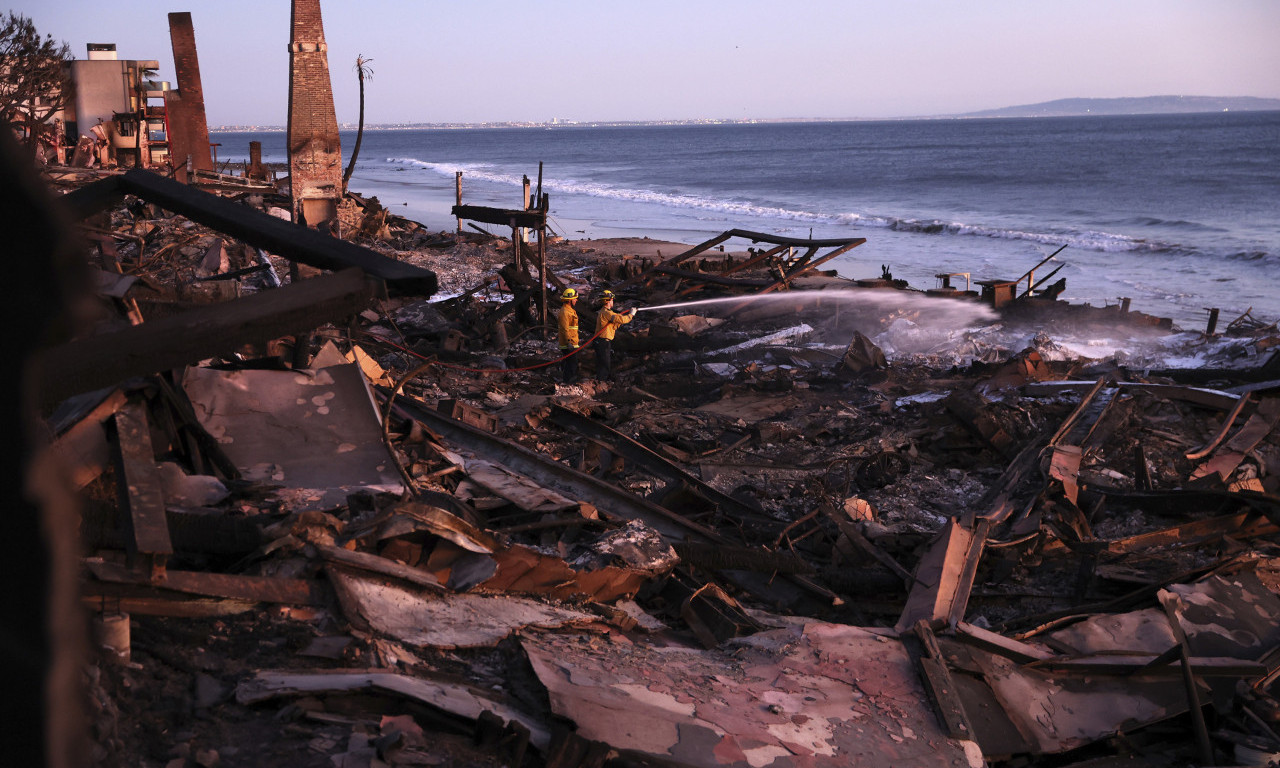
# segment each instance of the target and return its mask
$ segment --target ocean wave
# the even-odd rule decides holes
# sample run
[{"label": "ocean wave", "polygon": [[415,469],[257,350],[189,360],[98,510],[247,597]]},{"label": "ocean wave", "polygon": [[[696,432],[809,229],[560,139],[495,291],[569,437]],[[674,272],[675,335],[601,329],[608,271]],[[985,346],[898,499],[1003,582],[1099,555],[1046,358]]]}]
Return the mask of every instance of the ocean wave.
[{"label": "ocean wave", "polygon": [[1246,251],[1238,251],[1226,254],[1226,258],[1230,260],[1252,262],[1256,261],[1268,264],[1280,264],[1280,254],[1272,253],[1264,251],[1252,250]]},{"label": "ocean wave", "polygon": [[1173,230],[1184,230],[1197,233],[1210,232],[1221,233],[1227,231],[1222,228],[1198,222],[1181,219],[1167,219],[1149,216],[1138,216],[1121,221],[1123,225],[1139,227],[1156,227]]},{"label": "ocean wave", "polygon": [[[571,194],[701,212],[723,217],[768,219],[779,221],[857,228],[877,228],[924,235],[968,236],[1023,241],[1052,246],[1067,245],[1077,249],[1108,253],[1176,253],[1270,263],[1280,261],[1280,255],[1262,251],[1219,252],[1207,253],[1181,244],[1102,231],[1065,229],[1038,231],[933,219],[922,219],[865,213],[823,213],[687,194],[622,187],[597,182],[560,178],[543,181],[544,189],[554,193]],[[471,178],[497,184],[520,186],[524,175],[504,172],[491,163],[430,162],[408,157],[388,157],[385,162],[392,165],[422,170],[447,177],[461,171]],[[1211,229],[1195,222],[1145,217],[1127,224],[1170,229]],[[714,216],[697,216],[710,221]]]},{"label": "ocean wave", "polygon": [[885,228],[895,231],[932,235],[972,236],[1026,241],[1049,245],[1070,245],[1076,248],[1104,252],[1158,252],[1176,249],[1176,244],[1153,241],[1112,233],[1093,231],[1068,231],[1038,232],[938,220],[927,220],[855,214],[843,214],[839,219],[851,226],[861,226]]},{"label": "ocean wave", "polygon": [[[722,200],[691,195],[619,187],[599,183],[560,178],[544,181],[543,188],[547,191],[671,207],[706,211],[743,217],[768,218],[808,222],[834,221],[835,217],[829,215],[736,201]],[[388,163],[428,170],[448,177],[460,170],[472,178],[499,184],[519,185],[523,183],[524,176],[490,170],[495,166],[483,164],[435,163],[408,158],[387,158]]]}]

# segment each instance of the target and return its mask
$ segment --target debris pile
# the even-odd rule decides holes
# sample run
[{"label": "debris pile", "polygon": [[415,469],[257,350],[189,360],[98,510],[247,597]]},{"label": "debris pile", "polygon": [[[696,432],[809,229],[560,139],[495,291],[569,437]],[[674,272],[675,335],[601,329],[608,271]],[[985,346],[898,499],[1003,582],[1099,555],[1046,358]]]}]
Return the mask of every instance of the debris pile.
[{"label": "debris pile", "polygon": [[[100,646],[89,674],[96,763],[167,766],[263,765],[743,765],[1262,765],[1280,753],[1280,550],[1280,384],[1276,325],[1243,319],[1207,343],[1251,351],[1252,364],[1157,372],[1055,348],[1055,329],[1132,323],[1136,335],[1160,326],[1127,308],[1077,308],[1034,294],[997,315],[979,296],[926,295],[885,276],[864,286],[816,268],[862,241],[794,241],[734,230],[691,249],[643,241],[530,244],[483,234],[433,233],[353,194],[339,206],[342,238],[293,226],[271,184],[223,181],[204,191],[136,172],[61,174],[62,204],[80,219],[94,290],[80,335],[42,355],[42,418],[81,499],[81,593]],[[595,328],[595,300],[605,288],[641,311],[614,342],[616,381],[596,381],[587,339]],[[558,381],[560,352],[543,303],[569,286],[581,295],[583,381]],[[968,330],[931,321],[942,310],[984,320]],[[745,253],[711,250],[737,237],[753,243]]]}]

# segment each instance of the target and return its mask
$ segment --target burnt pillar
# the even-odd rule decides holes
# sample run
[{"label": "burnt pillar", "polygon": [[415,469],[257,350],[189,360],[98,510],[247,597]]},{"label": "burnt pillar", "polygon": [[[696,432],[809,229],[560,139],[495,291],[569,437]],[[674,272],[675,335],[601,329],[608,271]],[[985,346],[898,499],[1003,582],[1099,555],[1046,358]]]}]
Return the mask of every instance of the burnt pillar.
[{"label": "burnt pillar", "polygon": [[246,167],[245,176],[247,178],[266,181],[268,177],[267,169],[262,162],[261,141],[251,141],[249,144],[249,161]]},{"label": "burnt pillar", "polygon": [[341,152],[319,0],[292,0],[290,51],[290,88],[287,136],[294,221],[315,228],[336,232],[338,203],[342,194]]},{"label": "burnt pillar", "polygon": [[192,19],[190,12],[168,13],[175,72],[178,88],[165,93],[171,164],[179,181],[188,182],[188,169],[213,171],[213,163]]}]

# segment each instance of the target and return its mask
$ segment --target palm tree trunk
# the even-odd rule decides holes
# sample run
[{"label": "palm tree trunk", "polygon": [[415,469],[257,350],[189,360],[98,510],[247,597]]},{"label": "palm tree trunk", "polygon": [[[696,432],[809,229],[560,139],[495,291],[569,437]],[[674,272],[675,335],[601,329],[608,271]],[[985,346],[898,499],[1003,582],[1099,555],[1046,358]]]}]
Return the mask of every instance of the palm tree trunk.
[{"label": "palm tree trunk", "polygon": [[362,141],[365,116],[365,77],[363,69],[358,62],[357,69],[359,76],[359,115],[357,136],[348,165],[343,176],[343,192],[347,190],[348,184],[356,164]]}]

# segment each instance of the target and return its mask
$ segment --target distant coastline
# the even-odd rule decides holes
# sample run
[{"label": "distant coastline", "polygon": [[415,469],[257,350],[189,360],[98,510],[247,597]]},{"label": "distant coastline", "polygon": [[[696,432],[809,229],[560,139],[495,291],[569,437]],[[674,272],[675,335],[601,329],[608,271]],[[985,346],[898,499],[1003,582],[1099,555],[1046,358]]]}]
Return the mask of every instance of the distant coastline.
[{"label": "distant coastline", "polygon": [[1263,111],[1280,111],[1280,99],[1250,97],[1164,96],[1121,98],[1074,98],[967,113],[956,117],[1047,117],[1139,115]]},{"label": "distant coastline", "polygon": [[[436,130],[494,128],[548,128],[719,125],[855,122],[866,121],[1003,118],[1022,117],[1073,117],[1266,111],[1280,111],[1280,99],[1251,97],[1167,96],[1122,98],[1072,98],[965,113],[891,118],[773,118],[769,119],[727,118],[700,118],[665,120],[616,121],[582,121],[555,119],[548,121],[518,121],[422,123],[366,123],[366,130]],[[209,127],[211,131],[223,133],[261,132],[265,133],[286,131],[283,125],[221,125]],[[357,124],[345,123],[339,125],[341,130],[357,130]]]}]

